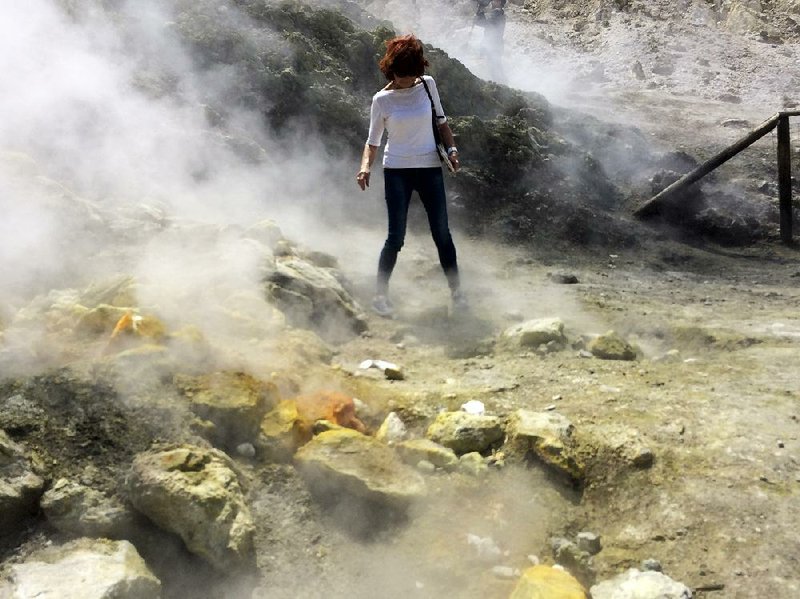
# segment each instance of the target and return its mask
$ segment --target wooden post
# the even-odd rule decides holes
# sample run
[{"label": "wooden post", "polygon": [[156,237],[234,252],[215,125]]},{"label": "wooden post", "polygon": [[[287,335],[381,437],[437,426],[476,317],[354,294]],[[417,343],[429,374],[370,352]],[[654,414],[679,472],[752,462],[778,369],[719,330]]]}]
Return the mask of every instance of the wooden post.
[{"label": "wooden post", "polygon": [[790,113],[778,113],[741,138],[736,142],[697,167],[696,169],[682,177],[636,209],[633,214],[638,217],[645,217],[657,211],[659,204],[703,177],[730,159],[775,128],[781,116],[786,116]]},{"label": "wooden post", "polygon": [[780,234],[782,242],[788,245],[792,244],[792,219],[793,215],[792,206],[791,171],[791,151],[790,138],[789,115],[785,113],[780,113],[777,128],[777,153],[780,221]]}]

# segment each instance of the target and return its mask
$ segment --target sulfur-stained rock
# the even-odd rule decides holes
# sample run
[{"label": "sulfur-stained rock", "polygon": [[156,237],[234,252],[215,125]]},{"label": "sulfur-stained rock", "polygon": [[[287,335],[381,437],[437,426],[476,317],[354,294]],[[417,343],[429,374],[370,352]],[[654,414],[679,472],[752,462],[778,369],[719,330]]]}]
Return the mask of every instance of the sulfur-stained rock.
[{"label": "sulfur-stained rock", "polygon": [[563,569],[555,568],[545,565],[536,565],[524,571],[509,599],[587,599],[587,594],[584,588],[576,579]]},{"label": "sulfur-stained rock", "polygon": [[39,599],[157,599],[160,595],[161,583],[149,569],[132,544],[127,541],[80,539],[60,546],[51,547],[30,556],[24,563],[10,565],[10,599],[29,599],[35,597]]},{"label": "sulfur-stained rock", "polygon": [[618,360],[631,361],[636,359],[637,353],[634,347],[613,331],[610,331],[595,338],[589,343],[588,350],[597,358],[608,360]]},{"label": "sulfur-stained rock", "polygon": [[257,436],[260,424],[265,414],[275,405],[279,398],[276,386],[270,382],[265,382],[245,373],[239,372],[220,371],[211,374],[194,377],[175,376],[175,384],[189,400],[192,411],[201,419],[211,421],[215,425],[212,442],[226,448],[235,447],[243,442],[253,441]]},{"label": "sulfur-stained rock", "polygon": [[552,342],[563,346],[567,340],[564,334],[564,322],[559,318],[545,318],[541,319],[530,320],[510,327],[504,331],[503,336],[504,340],[522,347],[536,348],[543,344],[545,345]]},{"label": "sulfur-stained rock", "polygon": [[292,399],[297,406],[297,410],[300,418],[300,426],[301,438],[305,441],[311,438],[313,424],[319,420],[327,420],[339,426],[351,429],[362,433],[366,433],[366,427],[357,416],[355,402],[353,398],[341,392],[327,391],[320,391],[309,395],[298,396]]},{"label": "sulfur-stained rock", "polygon": [[[295,451],[310,440],[316,434],[323,431],[342,427],[351,429],[362,433],[366,432],[366,427],[356,415],[355,402],[353,398],[340,392],[322,391],[313,394],[295,397],[281,402],[262,419],[257,444],[262,458],[268,461],[284,462],[290,460]],[[322,422],[329,423],[322,428],[315,425]]]},{"label": "sulfur-stained rock", "polygon": [[506,450],[510,457],[518,459],[533,457],[541,461],[548,466],[567,475],[574,482],[581,482],[585,474],[585,466],[579,458],[572,438],[574,427],[564,416],[555,412],[537,412],[521,409],[512,414],[508,422]]},{"label": "sulfur-stained rock", "polygon": [[501,422],[497,417],[471,414],[461,411],[440,413],[429,427],[426,434],[429,439],[451,449],[457,454],[462,454],[472,452],[483,452],[502,439],[504,434]]},{"label": "sulfur-stained rock", "polygon": [[76,325],[76,331],[82,333],[94,335],[111,334],[117,323],[132,310],[126,307],[113,306],[106,304],[100,304],[84,313],[79,319]]},{"label": "sulfur-stained rock", "polygon": [[26,455],[23,447],[10,439],[3,430],[0,430],[0,529],[4,532],[10,532],[20,525],[25,518],[35,513],[38,507],[37,502],[43,491],[44,485],[44,480],[33,472],[31,462]]},{"label": "sulfur-stained rock", "polygon": [[118,500],[92,488],[60,478],[42,497],[40,505],[48,521],[58,530],[70,535],[97,538],[124,538],[134,525],[134,514]]},{"label": "sulfur-stained rock", "polygon": [[610,580],[604,581],[591,587],[591,595],[593,599],[650,599],[656,597],[660,599],[692,599],[692,591],[684,585],[659,572],[651,571],[642,572],[634,568],[632,568]]},{"label": "sulfur-stained rock", "polygon": [[133,506],[162,529],[175,533],[182,539],[189,550],[203,558],[214,567],[224,572],[250,567],[254,560],[253,547],[254,525],[232,462],[228,456],[217,450],[209,450],[186,445],[137,454],[126,482],[126,491]]},{"label": "sulfur-stained rock", "polygon": [[589,425],[581,430],[581,443],[593,458],[611,466],[642,468],[649,468],[655,462],[655,456],[646,441],[638,431],[630,427],[620,424],[605,424],[601,425]]},{"label": "sulfur-stained rock", "polygon": [[424,496],[426,490],[424,480],[418,473],[401,461],[394,450],[373,438],[349,429],[342,429],[324,432],[314,438],[296,453],[295,458],[298,469],[313,491],[320,497],[340,497],[344,494],[371,503],[403,511],[417,498]]},{"label": "sulfur-stained rock", "polygon": [[265,415],[261,423],[256,446],[259,455],[263,460],[273,462],[286,462],[290,461],[295,452],[302,444],[302,436],[300,428],[301,421],[296,402],[289,400],[285,400],[278,403],[276,407]]},{"label": "sulfur-stained rock", "polygon": [[403,461],[413,466],[424,460],[432,464],[436,467],[451,471],[458,467],[459,461],[453,450],[436,443],[428,439],[410,439],[412,440],[402,441],[394,446]]}]

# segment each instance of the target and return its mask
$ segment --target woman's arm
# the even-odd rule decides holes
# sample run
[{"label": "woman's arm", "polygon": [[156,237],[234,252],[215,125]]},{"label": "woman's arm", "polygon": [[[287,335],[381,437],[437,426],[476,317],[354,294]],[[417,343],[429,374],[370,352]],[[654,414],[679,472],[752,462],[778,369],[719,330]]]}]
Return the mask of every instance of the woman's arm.
[{"label": "woman's arm", "polygon": [[458,171],[460,168],[459,156],[458,151],[455,145],[454,137],[448,123],[445,122],[438,125],[440,135],[443,143],[447,149],[448,153],[448,157],[455,170]]},{"label": "woman's arm", "polygon": [[371,166],[374,161],[379,146],[375,145],[365,144],[364,150],[362,156],[360,170],[356,176],[357,182],[361,189],[364,190],[369,187],[370,173]]}]

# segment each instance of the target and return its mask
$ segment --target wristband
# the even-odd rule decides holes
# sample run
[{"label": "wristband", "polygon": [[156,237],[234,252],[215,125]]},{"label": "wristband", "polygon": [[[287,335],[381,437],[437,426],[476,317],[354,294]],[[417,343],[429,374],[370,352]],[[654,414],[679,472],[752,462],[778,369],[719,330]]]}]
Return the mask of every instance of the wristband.
[{"label": "wristband", "polygon": [[449,156],[455,153],[458,153],[458,151],[457,147],[453,146],[449,147],[447,150],[448,157]]}]

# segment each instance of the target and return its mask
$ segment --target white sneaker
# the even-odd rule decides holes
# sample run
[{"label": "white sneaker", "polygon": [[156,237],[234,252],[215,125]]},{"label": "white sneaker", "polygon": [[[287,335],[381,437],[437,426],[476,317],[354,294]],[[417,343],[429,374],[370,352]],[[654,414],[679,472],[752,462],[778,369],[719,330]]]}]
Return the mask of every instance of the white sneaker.
[{"label": "white sneaker", "polygon": [[452,300],[452,307],[454,312],[465,311],[469,309],[469,303],[467,299],[465,294],[459,289],[452,292],[451,296]]},{"label": "white sneaker", "polygon": [[386,295],[377,295],[373,298],[372,305],[373,311],[381,317],[388,318],[392,317],[394,310],[391,302]]}]

